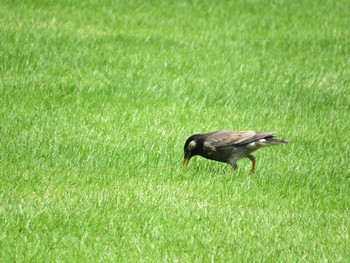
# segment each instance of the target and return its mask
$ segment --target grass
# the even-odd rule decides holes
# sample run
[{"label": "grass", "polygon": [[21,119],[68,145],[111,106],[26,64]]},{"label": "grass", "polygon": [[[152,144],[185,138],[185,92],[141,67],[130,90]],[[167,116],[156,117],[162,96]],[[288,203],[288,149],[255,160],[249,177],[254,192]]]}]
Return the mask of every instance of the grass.
[{"label": "grass", "polygon": [[[0,18],[0,180],[0,261],[5,262],[234,262],[346,262],[350,261],[349,244],[349,186],[350,172],[349,161],[350,66],[348,1],[175,1],[58,1],[1,1]],[[187,169],[182,168],[183,145],[187,137],[194,133],[208,132],[218,129],[278,131],[280,138],[291,140],[291,144],[256,151],[257,173],[251,177],[249,160],[239,160],[239,169],[235,172],[227,165],[194,157]]]}]

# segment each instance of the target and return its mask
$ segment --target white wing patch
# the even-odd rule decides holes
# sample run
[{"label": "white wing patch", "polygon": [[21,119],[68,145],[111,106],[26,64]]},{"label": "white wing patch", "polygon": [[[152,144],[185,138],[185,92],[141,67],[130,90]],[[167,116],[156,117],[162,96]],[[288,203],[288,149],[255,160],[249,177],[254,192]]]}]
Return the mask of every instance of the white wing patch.
[{"label": "white wing patch", "polygon": [[246,145],[248,146],[245,146],[249,149],[254,149],[258,147],[266,146],[265,142],[267,141],[264,139],[260,139],[260,140],[253,142],[252,142]]},{"label": "white wing patch", "polygon": [[256,147],[256,143],[254,142],[249,143],[246,147],[249,149],[252,149]]}]

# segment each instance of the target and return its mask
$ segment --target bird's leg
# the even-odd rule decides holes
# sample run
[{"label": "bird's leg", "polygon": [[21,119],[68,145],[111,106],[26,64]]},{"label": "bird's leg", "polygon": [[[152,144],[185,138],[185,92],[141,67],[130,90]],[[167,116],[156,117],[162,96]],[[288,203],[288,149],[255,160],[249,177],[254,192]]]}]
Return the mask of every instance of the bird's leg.
[{"label": "bird's leg", "polygon": [[252,161],[252,171],[250,171],[254,174],[255,173],[256,163],[256,159],[253,155],[249,154],[247,157]]},{"label": "bird's leg", "polygon": [[232,160],[231,161],[230,159],[229,164],[231,164],[231,165],[234,170],[238,169],[238,166],[236,161]]}]

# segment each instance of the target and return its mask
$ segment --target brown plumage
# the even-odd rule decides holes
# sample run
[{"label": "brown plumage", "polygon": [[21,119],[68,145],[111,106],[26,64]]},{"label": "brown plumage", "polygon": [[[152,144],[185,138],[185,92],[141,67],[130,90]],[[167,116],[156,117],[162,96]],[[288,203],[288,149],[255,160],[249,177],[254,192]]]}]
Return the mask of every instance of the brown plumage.
[{"label": "brown plumage", "polygon": [[288,143],[288,141],[274,138],[277,132],[265,132],[243,131],[217,131],[205,134],[196,134],[189,137],[184,146],[184,165],[187,166],[192,156],[199,155],[205,158],[221,162],[229,163],[234,169],[238,169],[237,160],[247,157],[252,161],[252,173],[255,173],[256,158],[251,153],[260,148],[280,144]]}]

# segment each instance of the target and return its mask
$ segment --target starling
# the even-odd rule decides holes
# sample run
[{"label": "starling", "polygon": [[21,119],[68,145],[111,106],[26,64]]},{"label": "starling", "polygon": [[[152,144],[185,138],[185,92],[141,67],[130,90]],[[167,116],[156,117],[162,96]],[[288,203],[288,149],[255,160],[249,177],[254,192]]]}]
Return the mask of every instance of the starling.
[{"label": "starling", "polygon": [[252,161],[252,173],[255,173],[256,159],[251,153],[261,148],[273,145],[288,143],[288,141],[274,138],[277,132],[265,132],[243,131],[216,131],[205,134],[194,134],[188,138],[184,146],[184,159],[183,164],[187,166],[191,158],[196,155],[199,155],[205,158],[230,164],[234,169],[238,169],[237,160],[247,157]]}]

